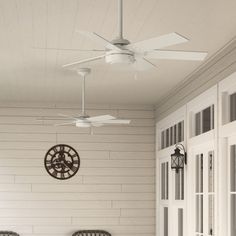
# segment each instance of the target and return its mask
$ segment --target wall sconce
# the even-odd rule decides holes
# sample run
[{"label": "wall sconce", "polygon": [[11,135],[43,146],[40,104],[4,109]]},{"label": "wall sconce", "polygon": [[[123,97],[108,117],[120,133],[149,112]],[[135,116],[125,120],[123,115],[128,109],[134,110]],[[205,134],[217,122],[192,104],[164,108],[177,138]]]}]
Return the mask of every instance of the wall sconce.
[{"label": "wall sconce", "polygon": [[[183,145],[181,144],[177,144],[176,143],[174,152],[175,153],[171,154],[171,169],[175,169],[176,171],[177,174],[179,170],[179,169],[183,169],[184,168],[184,164],[187,164],[187,154]],[[184,153],[184,154],[181,153],[181,149]]]}]

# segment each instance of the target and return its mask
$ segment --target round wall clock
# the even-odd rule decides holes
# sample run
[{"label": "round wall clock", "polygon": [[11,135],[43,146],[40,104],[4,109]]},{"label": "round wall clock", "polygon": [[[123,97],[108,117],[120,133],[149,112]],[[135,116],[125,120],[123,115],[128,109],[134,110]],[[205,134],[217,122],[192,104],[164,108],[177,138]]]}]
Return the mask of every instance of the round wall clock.
[{"label": "round wall clock", "polygon": [[44,163],[46,169],[49,174],[53,177],[57,179],[63,180],[68,179],[72,177],[76,174],[79,169],[80,165],[80,159],[78,154],[75,149],[68,145],[62,144],[58,144],[60,145],[56,145],[49,149],[45,156]]}]

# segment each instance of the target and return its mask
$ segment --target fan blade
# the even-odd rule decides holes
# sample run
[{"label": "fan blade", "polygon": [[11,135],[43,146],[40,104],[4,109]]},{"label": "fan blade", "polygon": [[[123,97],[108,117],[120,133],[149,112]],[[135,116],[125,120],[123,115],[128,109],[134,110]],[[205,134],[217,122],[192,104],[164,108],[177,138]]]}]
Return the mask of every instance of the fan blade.
[{"label": "fan blade", "polygon": [[71,125],[76,123],[76,121],[74,121],[65,123],[54,124],[54,126],[58,126]]},{"label": "fan blade", "polygon": [[158,59],[164,59],[181,60],[187,60],[200,61],[204,60],[207,55],[207,53],[205,52],[184,51],[180,51],[164,50],[156,50],[149,52],[145,55],[149,58]]},{"label": "fan blade", "polygon": [[104,125],[103,123],[91,123],[92,126],[96,127],[100,127]]},{"label": "fan blade", "polygon": [[106,48],[108,49],[115,50],[120,50],[118,51],[122,50],[117,46],[113,44],[108,40],[106,39],[94,32],[80,31],[75,31],[82,35],[96,42],[98,42]]},{"label": "fan blade", "polygon": [[59,113],[58,116],[64,117],[68,119],[72,119],[76,120],[80,117],[70,116],[65,114]]},{"label": "fan blade", "polygon": [[131,121],[130,120],[118,119],[112,119],[114,120],[109,120],[103,121],[100,123],[107,124],[130,124]]},{"label": "fan blade", "polygon": [[100,116],[96,116],[87,118],[87,120],[93,122],[97,122],[101,121],[112,120],[116,118],[110,115],[102,115]]},{"label": "fan blade", "polygon": [[184,37],[177,33],[172,33],[164,35],[163,35],[159,37],[149,39],[135,43],[130,44],[126,46],[127,49],[136,51],[137,52],[144,52],[149,51],[155,49],[159,49],[174,45],[182,43],[188,42],[188,39]]},{"label": "fan blade", "polygon": [[57,117],[53,118],[38,118],[35,120],[42,121],[51,121],[58,120],[62,121],[71,120],[71,118],[60,118]]},{"label": "fan blade", "polygon": [[157,68],[157,66],[145,58],[143,57],[136,57],[136,59],[135,63],[132,64],[132,68],[137,71],[142,71],[149,70],[155,68]]},{"label": "fan blade", "polygon": [[49,47],[51,48],[47,47],[48,48],[33,47],[33,49],[40,50],[50,50],[65,51],[80,51],[84,52],[82,51],[87,52],[88,50],[88,52],[92,51],[90,52],[105,52],[105,50],[103,49],[81,49],[65,48],[57,48]]},{"label": "fan blade", "polygon": [[101,56],[94,57],[78,61],[72,63],[66,64],[61,67],[64,67],[62,68],[69,67],[82,64],[93,61],[101,59],[105,57],[105,55],[101,55]]},{"label": "fan blade", "polygon": [[147,63],[151,65],[156,68],[157,68],[157,66],[145,58],[143,56],[143,63],[145,61]]}]

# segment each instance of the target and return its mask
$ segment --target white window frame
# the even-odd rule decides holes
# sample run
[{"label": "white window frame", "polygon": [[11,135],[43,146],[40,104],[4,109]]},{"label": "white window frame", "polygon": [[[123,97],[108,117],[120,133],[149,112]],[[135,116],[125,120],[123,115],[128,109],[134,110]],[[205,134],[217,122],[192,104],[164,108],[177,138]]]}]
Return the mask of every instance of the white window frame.
[{"label": "white window frame", "polygon": [[[214,236],[217,235],[217,198],[217,169],[216,162],[217,158],[215,148],[215,141],[211,139],[211,141],[203,143],[190,147],[189,148],[189,153],[192,160],[189,160],[189,167],[191,171],[191,175],[188,176],[188,180],[193,184],[189,186],[188,205],[188,213],[193,219],[189,224],[188,231],[188,235],[192,235],[196,236],[198,234],[195,232],[196,224],[196,178],[195,180],[196,174],[196,155],[203,153],[204,156],[203,159],[204,166],[203,171],[203,177],[205,181],[203,184],[203,220],[205,227],[203,225],[203,234],[198,235],[208,235],[208,228],[209,224],[208,219],[208,197],[213,194],[208,192],[208,153],[213,150],[214,154],[214,208],[215,213],[214,226]],[[207,230],[205,229],[207,225]]]},{"label": "white window frame", "polygon": [[[204,134],[214,133],[214,130],[216,127],[217,121],[216,123],[217,105],[217,86],[213,86],[213,87],[209,89],[188,103],[187,104],[187,119],[189,123],[188,126],[187,139],[198,138],[198,136],[200,136]],[[215,126],[214,129],[213,129],[205,133],[195,136],[195,114],[212,105],[214,105],[214,122]],[[211,139],[214,137],[207,137]]]},{"label": "white window frame", "polygon": [[218,141],[219,147],[219,173],[220,177],[219,182],[219,189],[222,189],[219,192],[219,209],[221,209],[219,222],[221,223],[219,234],[223,235],[224,234],[230,235],[230,191],[230,146],[236,143],[236,121],[230,122],[230,109],[229,105],[230,105],[229,101],[230,95],[236,92],[236,72],[219,82],[218,88],[219,87],[218,91],[219,101],[219,143]]},{"label": "white window frame", "polygon": [[[184,121],[184,141],[186,138],[186,125],[185,118],[186,110],[186,106],[184,106],[182,107],[165,118],[157,123],[157,140],[159,140],[157,148],[158,148],[158,151],[163,151],[161,150],[167,149],[173,146],[175,145],[173,145],[163,149],[161,147],[161,135],[162,131],[163,131],[168,128],[174,125],[180,123],[178,122]],[[177,133],[178,135],[178,132]]]},{"label": "white window frame", "polygon": [[[231,226],[231,208],[231,197],[232,191],[231,193],[230,178],[230,173],[231,175],[230,168],[230,164],[231,152],[230,147],[231,149],[231,145],[236,145],[236,134],[235,136],[231,136],[228,138],[227,153],[227,207],[227,216],[228,220],[227,231],[229,236],[232,234],[230,234]],[[235,195],[235,192],[234,193]]]},{"label": "white window frame", "polygon": [[[186,168],[184,175],[184,200],[175,200],[174,183],[174,177],[175,171],[171,169],[171,159],[170,155],[174,152],[175,144],[166,148],[161,149],[161,132],[166,129],[184,120],[184,141],[186,138],[186,106],[183,106],[169,116],[157,123],[156,135],[159,142],[157,146],[157,163],[159,171],[161,167],[161,163],[168,161],[169,163],[169,184],[168,182],[169,189],[168,200],[161,200],[161,177],[157,183],[157,191],[159,202],[159,207],[158,205],[159,212],[157,213],[159,217],[159,223],[157,227],[157,234],[162,236],[164,232],[162,228],[163,224],[163,211],[164,207],[168,207],[168,213],[169,221],[168,230],[169,236],[178,236],[177,232],[178,222],[178,209],[181,208],[183,209],[183,232],[184,236],[188,236],[186,233],[186,221],[187,217],[186,208],[186,198],[187,194],[186,193],[187,189],[186,178]],[[157,176],[161,176],[161,170],[159,173]],[[186,147],[183,140],[182,144]]]},{"label": "white window frame", "polygon": [[[183,203],[184,215],[185,219],[184,221],[185,229],[184,236],[191,236],[195,235],[195,220],[191,219],[195,216],[195,199],[194,194],[195,189],[193,183],[195,184],[195,162],[193,157],[197,150],[202,153],[203,148],[209,151],[214,151],[215,179],[215,184],[214,188],[215,196],[215,222],[214,235],[219,236],[223,235],[230,236],[230,175],[230,165],[230,146],[236,143],[236,121],[229,122],[229,95],[236,93],[236,72],[235,72],[211,88],[189,102],[181,108],[165,118],[157,124],[157,129],[156,136],[159,141],[160,130],[168,128],[184,119],[184,145],[186,149],[188,157],[188,162],[185,168],[185,192],[184,201],[174,201],[174,173],[169,165],[169,199],[165,206],[168,206],[169,216],[171,223],[171,229],[169,229],[169,235],[176,236],[175,230],[177,221],[173,221],[176,217],[176,209],[180,208]],[[195,135],[195,129],[194,114],[212,105],[214,105],[214,129],[196,136]],[[157,162],[162,158],[169,157],[173,153],[174,147],[171,146],[162,150],[157,147]],[[160,225],[157,224],[157,236],[160,231]],[[208,197],[210,192],[206,192]],[[209,202],[205,200],[205,204]],[[157,168],[160,168],[158,163]],[[207,221],[207,228],[209,226]],[[209,233],[208,231],[204,233]]]},{"label": "white window frame", "polygon": [[[216,85],[206,91],[192,100],[187,104],[187,135],[188,157],[188,163],[187,167],[188,169],[187,173],[188,201],[187,205],[188,215],[194,219],[188,222],[188,235],[196,235],[195,230],[195,214],[196,214],[195,207],[195,172],[196,170],[195,155],[201,153],[203,149],[211,151],[214,151],[215,173],[215,200],[214,198],[215,206],[215,226],[217,226],[217,199],[218,195],[217,180],[217,170],[216,165],[218,158],[218,153],[215,147],[217,147],[217,135],[218,129],[217,124],[217,110],[218,112],[217,103],[217,93],[218,89]],[[195,136],[195,114],[199,112],[212,105],[214,105],[214,129],[204,133]],[[208,210],[208,204],[203,215],[207,216],[206,209]],[[215,230],[214,235],[218,235],[217,228],[215,227]],[[204,235],[208,235],[206,231]],[[207,219],[204,219],[205,223]],[[203,174],[206,176],[206,173]]]}]

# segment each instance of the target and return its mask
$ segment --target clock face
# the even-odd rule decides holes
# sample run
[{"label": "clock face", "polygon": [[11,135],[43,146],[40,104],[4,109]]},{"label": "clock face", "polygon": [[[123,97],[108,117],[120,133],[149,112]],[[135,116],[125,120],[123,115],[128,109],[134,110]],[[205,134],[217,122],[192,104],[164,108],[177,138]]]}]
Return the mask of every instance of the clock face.
[{"label": "clock face", "polygon": [[63,180],[68,179],[75,175],[79,169],[80,165],[80,159],[78,154],[75,149],[71,147],[68,145],[62,144],[58,144],[60,145],[56,145],[49,149],[45,156],[44,163],[46,169],[49,174],[54,178]]}]

